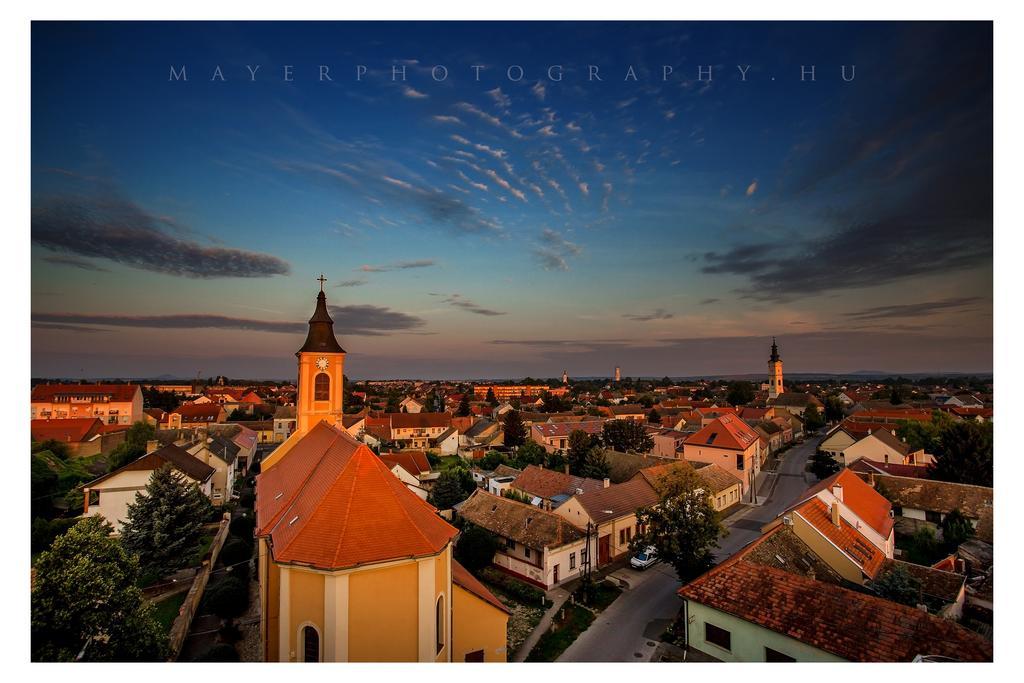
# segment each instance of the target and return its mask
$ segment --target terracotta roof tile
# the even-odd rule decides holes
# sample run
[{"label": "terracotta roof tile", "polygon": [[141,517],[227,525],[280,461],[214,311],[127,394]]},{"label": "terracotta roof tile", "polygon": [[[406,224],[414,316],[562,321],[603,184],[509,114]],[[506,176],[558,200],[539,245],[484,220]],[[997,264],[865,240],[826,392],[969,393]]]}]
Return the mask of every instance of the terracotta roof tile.
[{"label": "terracotta roof tile", "polygon": [[499,535],[535,549],[558,547],[584,539],[583,533],[562,517],[534,506],[491,494],[479,488],[462,505],[458,513],[466,520]]},{"label": "terracotta roof tile", "polygon": [[704,427],[687,438],[685,444],[737,450],[744,450],[757,441],[759,435],[737,416],[733,414],[723,414]]},{"label": "terracotta roof tile", "polygon": [[574,497],[586,511],[594,523],[599,524],[605,521],[635,513],[638,509],[648,507],[659,503],[659,498],[653,487],[642,477],[625,482],[582,494],[578,494]]},{"label": "terracotta roof tile", "polygon": [[992,644],[983,637],[952,622],[917,609],[768,566],[747,561],[740,556],[713,569],[679,590],[681,596],[792,638],[850,661],[875,662],[910,662],[918,655],[939,655],[965,661],[992,661]]},{"label": "terracotta roof tile", "polygon": [[78,443],[87,441],[103,431],[102,421],[97,418],[86,418],[55,419],[49,420],[31,420],[30,432],[32,440],[37,441],[55,440],[66,443]]},{"label": "terracotta roof tile", "polygon": [[490,592],[487,588],[456,560],[452,559],[451,565],[452,575],[452,581],[456,584],[477,596],[486,602],[506,613],[511,613],[501,601]]},{"label": "terracotta roof tile", "polygon": [[843,486],[843,504],[886,539],[892,530],[894,523],[891,513],[892,507],[891,503],[849,469],[845,469],[820,482],[806,491],[801,502],[826,490],[832,491],[835,485]]},{"label": "terracotta roof tile", "polygon": [[393,559],[431,555],[443,549],[457,532],[436,514],[436,510],[410,491],[370,449],[356,441],[348,433],[320,421],[279,461],[257,477],[257,526],[259,536],[269,536],[275,561],[306,564],[323,569],[337,569]]},{"label": "terracotta roof tile", "polygon": [[544,499],[550,499],[560,494],[574,495],[577,489],[581,489],[586,492],[599,490],[603,488],[603,481],[576,476],[553,470],[543,468],[533,465],[529,465],[516,477],[511,486],[516,489]]},{"label": "terracotta roof tile", "polygon": [[836,526],[832,521],[830,508],[818,498],[813,498],[799,507],[794,512],[803,518],[860,567],[869,578],[875,578],[886,558],[885,554],[845,519],[840,516],[840,526]]},{"label": "terracotta roof tile", "polygon": [[430,464],[424,452],[420,451],[399,451],[395,452],[384,453],[379,456],[390,468],[397,464],[414,476],[431,470]]},{"label": "terracotta roof tile", "polygon": [[57,398],[72,396],[85,396],[97,398],[105,398],[110,401],[121,402],[132,401],[141,390],[140,386],[136,384],[40,384],[33,388],[31,399],[34,402],[52,402]]}]

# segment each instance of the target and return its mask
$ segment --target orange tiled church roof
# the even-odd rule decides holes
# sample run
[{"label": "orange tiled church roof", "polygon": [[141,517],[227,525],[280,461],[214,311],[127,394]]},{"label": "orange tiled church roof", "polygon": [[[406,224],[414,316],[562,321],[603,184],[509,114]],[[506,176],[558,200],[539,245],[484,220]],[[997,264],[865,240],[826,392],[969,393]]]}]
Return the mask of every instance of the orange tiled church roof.
[{"label": "orange tiled church roof", "polygon": [[257,478],[257,534],[269,537],[274,559],[279,562],[291,562],[330,570],[389,560],[437,554],[458,532],[435,514],[435,509],[411,492],[372,451],[346,433],[324,422],[319,422],[277,463]]}]

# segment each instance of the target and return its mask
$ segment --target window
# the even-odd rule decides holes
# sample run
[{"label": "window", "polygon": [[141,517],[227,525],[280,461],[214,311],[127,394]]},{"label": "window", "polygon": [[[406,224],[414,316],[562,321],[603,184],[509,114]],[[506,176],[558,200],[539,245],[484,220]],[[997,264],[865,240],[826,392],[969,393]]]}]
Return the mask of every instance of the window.
[{"label": "window", "polygon": [[795,658],[765,646],[765,662],[796,662]]},{"label": "window", "polygon": [[435,622],[436,644],[436,652],[439,654],[444,647],[445,641],[445,625],[444,602],[444,596],[440,595],[436,604],[436,618]]},{"label": "window", "polygon": [[932,523],[937,524],[941,523],[942,519],[942,514],[939,512],[927,510],[925,513],[926,521]]},{"label": "window", "polygon": [[507,550],[515,550],[516,546],[516,544],[514,540],[510,539],[506,539],[505,546]]},{"label": "window", "polygon": [[709,623],[705,623],[705,641],[731,652],[731,633],[726,630]]},{"label": "window", "polygon": [[574,570],[576,567],[576,552],[571,552],[569,558],[569,562],[570,570]]},{"label": "window", "polygon": [[620,529],[619,532],[619,544],[622,545],[626,543],[626,530],[624,529]]},{"label": "window", "polygon": [[308,625],[303,627],[302,632],[302,642],[303,662],[320,662],[320,653],[319,634],[315,627]]},{"label": "window", "polygon": [[528,547],[524,547],[524,549],[525,557],[529,559],[531,556],[531,549]]},{"label": "window", "polygon": [[744,470],[744,453],[736,453],[736,469],[741,471]]},{"label": "window", "polygon": [[94,506],[98,506],[100,503],[100,490],[89,490],[89,499],[88,504],[90,507]]},{"label": "window", "polygon": [[316,375],[314,382],[314,400],[319,401],[326,401],[330,400],[330,379],[328,375],[324,373],[320,373]]}]

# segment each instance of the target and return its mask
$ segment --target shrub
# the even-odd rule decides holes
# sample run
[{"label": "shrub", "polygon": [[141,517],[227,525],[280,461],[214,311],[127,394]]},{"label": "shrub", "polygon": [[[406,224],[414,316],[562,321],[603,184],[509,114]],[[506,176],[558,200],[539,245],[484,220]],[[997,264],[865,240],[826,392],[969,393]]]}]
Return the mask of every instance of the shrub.
[{"label": "shrub", "polygon": [[47,520],[43,518],[37,518],[33,520],[31,530],[31,552],[40,552],[49,548],[57,537],[70,529],[78,520],[73,518],[71,519],[59,518],[51,520]]},{"label": "shrub", "polygon": [[196,657],[193,661],[198,662],[239,662],[240,658],[237,651],[233,645],[221,643],[213,646],[202,654]]},{"label": "shrub", "polygon": [[248,606],[249,591],[247,585],[235,577],[228,577],[208,589],[204,602],[207,610],[222,618],[228,619],[239,616],[245,612]]},{"label": "shrub", "polygon": [[252,556],[253,544],[237,539],[230,539],[224,546],[219,556],[221,563],[226,566],[233,565],[249,560]]},{"label": "shrub", "polygon": [[542,605],[546,607],[552,604],[546,597],[544,592],[538,588],[525,583],[503,573],[499,570],[492,567],[488,567],[480,572],[480,577],[488,583],[494,586],[501,592],[521,603],[529,605]]},{"label": "shrub", "polygon": [[487,567],[491,564],[499,545],[498,538],[489,531],[476,525],[468,524],[460,535],[454,551],[455,559],[467,569],[475,573]]},{"label": "shrub", "polygon": [[253,535],[255,526],[255,521],[251,515],[234,517],[230,523],[229,530],[232,536],[238,539],[246,542],[251,545],[255,540]]},{"label": "shrub", "polygon": [[253,509],[255,501],[255,495],[251,492],[247,491],[239,495],[238,507],[250,510]]}]

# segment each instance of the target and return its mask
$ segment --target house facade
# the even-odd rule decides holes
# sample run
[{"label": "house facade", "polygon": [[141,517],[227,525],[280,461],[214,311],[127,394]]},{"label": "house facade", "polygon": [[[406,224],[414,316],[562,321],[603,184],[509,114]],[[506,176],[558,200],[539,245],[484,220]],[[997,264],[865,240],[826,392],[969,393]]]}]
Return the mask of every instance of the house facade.
[{"label": "house facade", "polygon": [[130,384],[39,384],[33,388],[31,398],[31,420],[38,420],[84,418],[98,418],[106,425],[129,425],[144,420],[142,391],[140,385]]}]

